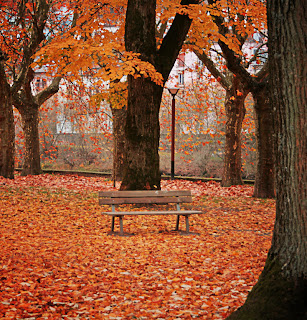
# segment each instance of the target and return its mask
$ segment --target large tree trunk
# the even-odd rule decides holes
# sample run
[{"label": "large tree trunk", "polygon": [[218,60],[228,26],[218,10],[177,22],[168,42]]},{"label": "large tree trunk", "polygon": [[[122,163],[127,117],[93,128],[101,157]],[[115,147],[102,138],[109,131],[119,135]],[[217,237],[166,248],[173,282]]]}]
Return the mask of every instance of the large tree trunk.
[{"label": "large tree trunk", "polygon": [[269,91],[267,85],[263,84],[258,86],[258,89],[252,92],[254,100],[256,132],[257,150],[257,167],[253,197],[264,198],[275,198],[275,182],[273,148],[273,121],[272,106],[269,100]]},{"label": "large tree trunk", "polygon": [[42,170],[41,169],[40,155],[39,132],[38,127],[39,119],[38,115],[39,111],[39,107],[35,104],[30,104],[28,105],[24,104],[23,107],[19,108],[19,111],[21,115],[23,129],[24,133],[25,145],[25,149],[23,162],[22,175],[36,175],[41,174]]},{"label": "large tree trunk", "polygon": [[275,136],[276,196],[277,200],[276,219],[272,243],[264,269],[257,283],[249,295],[244,305],[227,319],[243,319],[284,320],[293,319],[300,320],[307,319],[307,241],[307,190],[306,186],[307,176],[307,164],[306,160],[307,148],[306,112],[307,96],[307,79],[306,58],[307,47],[306,28],[307,15],[306,2],[302,0],[297,0],[286,2],[279,0],[268,0],[269,53],[271,96],[274,107],[273,113]]},{"label": "large tree trunk", "polygon": [[121,190],[129,190],[160,189],[160,183],[161,177],[159,167],[159,156],[158,151],[160,134],[159,115],[159,111],[163,88],[155,84],[148,79],[128,77],[128,104],[127,117],[125,130],[126,142],[125,150],[126,154],[125,160],[127,164],[124,169],[124,178],[121,186]]},{"label": "large tree trunk", "polygon": [[14,178],[14,171],[15,141],[15,131],[13,110],[12,103],[11,94],[9,84],[5,80],[4,74],[2,74],[4,71],[1,65],[0,68],[0,130],[0,175],[6,178]]},{"label": "large tree trunk", "polygon": [[[141,75],[138,77],[128,76],[128,90],[127,113],[125,128],[125,136],[126,140],[125,153],[125,167],[123,180],[121,186],[121,190],[129,190],[160,189],[160,182],[159,159],[158,149],[159,143],[159,111],[162,94],[162,88],[159,88],[152,80]],[[156,1],[148,0],[129,0],[126,15],[125,38],[125,44],[127,50],[139,53],[142,60],[147,61],[154,64],[153,56],[156,50],[155,35],[155,23]]]},{"label": "large tree trunk", "polygon": [[244,101],[248,92],[243,92],[242,84],[237,79],[237,77],[233,76],[232,81],[232,86],[226,92],[225,102],[226,116],[225,145],[225,151],[223,171],[222,182],[222,187],[228,187],[232,185],[243,185],[242,174],[242,167],[241,146],[242,138],[241,140],[242,125],[245,114],[245,110]]},{"label": "large tree trunk", "polygon": [[[128,76],[128,94],[127,115],[125,129],[126,140],[125,155],[125,167],[121,190],[134,189],[160,189],[160,182],[161,178],[159,166],[159,157],[158,152],[160,131],[159,124],[159,112],[163,89],[159,86],[150,78],[145,78],[141,73],[134,76]],[[125,40],[126,50],[139,54],[139,58],[152,64],[162,75],[164,84],[165,83],[174,64],[188,32],[192,21],[187,15],[176,14],[173,22],[163,40],[159,50],[157,50],[155,34],[156,28],[156,0],[128,0],[126,15],[125,30]],[[182,5],[196,4],[199,0],[181,0]]]},{"label": "large tree trunk", "polygon": [[124,167],[124,161],[125,139],[125,126],[127,110],[125,107],[120,109],[111,108],[113,119],[113,137],[114,141],[113,158],[113,179],[121,181],[123,177]]}]

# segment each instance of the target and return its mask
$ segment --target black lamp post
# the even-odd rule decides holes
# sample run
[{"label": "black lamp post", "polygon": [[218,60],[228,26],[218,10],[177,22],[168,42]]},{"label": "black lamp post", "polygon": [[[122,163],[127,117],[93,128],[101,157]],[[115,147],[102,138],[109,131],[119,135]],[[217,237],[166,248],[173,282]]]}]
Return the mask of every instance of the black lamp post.
[{"label": "black lamp post", "polygon": [[172,116],[171,139],[171,178],[173,181],[174,177],[175,157],[175,97],[179,90],[179,88],[168,88],[169,92],[172,96]]}]

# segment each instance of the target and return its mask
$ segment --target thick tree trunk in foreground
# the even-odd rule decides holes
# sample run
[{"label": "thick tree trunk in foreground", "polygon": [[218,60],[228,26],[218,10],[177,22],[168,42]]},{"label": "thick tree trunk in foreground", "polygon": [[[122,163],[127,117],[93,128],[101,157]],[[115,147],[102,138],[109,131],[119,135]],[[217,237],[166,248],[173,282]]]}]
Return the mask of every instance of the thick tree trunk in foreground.
[{"label": "thick tree trunk in foreground", "polygon": [[[159,112],[163,89],[162,86],[158,86],[153,80],[141,74],[136,74],[137,77],[132,76],[128,76],[128,92],[127,115],[125,127],[125,164],[124,175],[120,190],[160,189],[160,184],[161,176],[159,166],[159,156],[158,151],[160,134],[159,117]],[[184,15],[176,14],[173,22],[163,40],[159,50],[157,50],[155,34],[156,30],[156,0],[128,0],[126,15],[125,30],[125,42],[126,50],[139,54],[139,58],[146,62],[151,63],[162,75],[164,84],[165,83],[174,64],[190,27],[192,21],[188,16]],[[182,0],[181,4],[187,5],[199,2],[196,0]]]},{"label": "thick tree trunk in foreground", "polygon": [[[152,80],[147,79],[140,75],[139,77],[128,76],[128,90],[127,113],[125,128],[125,167],[121,190],[129,190],[160,189],[160,178],[158,149],[159,141],[159,118],[158,118],[160,103],[159,99],[154,92],[157,86]],[[125,35],[125,44],[127,50],[140,53],[140,59],[154,64],[153,56],[156,50],[155,35],[155,19],[156,1],[148,0],[129,0],[127,5]]]},{"label": "thick tree trunk in foreground", "polygon": [[38,105],[25,105],[21,108],[19,108],[19,112],[21,113],[22,123],[24,133],[25,145],[25,149],[23,162],[22,175],[34,175],[41,174],[42,170],[41,169],[40,155],[39,132],[38,127],[39,119],[38,115],[39,109]]},{"label": "thick tree trunk in foreground", "polygon": [[274,131],[276,176],[276,195],[277,199],[276,218],[272,243],[264,269],[257,283],[252,290],[243,306],[227,319],[270,320],[307,319],[307,199],[307,164],[306,160],[307,148],[306,112],[307,96],[307,73],[306,64],[307,50],[306,23],[307,3],[303,0],[295,0],[287,3],[281,0],[268,0],[269,55],[271,95],[273,106]]},{"label": "thick tree trunk in foreground", "polygon": [[[245,110],[244,101],[248,92],[244,94],[242,86],[237,80],[236,77],[232,77],[232,87],[226,91],[225,103],[226,115],[225,146],[225,151],[223,171],[222,181],[221,185],[224,187],[228,187],[232,185],[243,185],[242,174],[242,166],[241,147],[242,138],[241,140],[242,125],[245,114]],[[237,94],[238,91],[240,95]]]},{"label": "thick tree trunk in foreground", "polygon": [[126,150],[126,165],[124,169],[124,178],[122,184],[121,190],[129,189],[131,190],[154,189],[160,189],[160,183],[161,177],[159,167],[159,156],[158,152],[160,135],[159,114],[159,109],[162,96],[163,88],[152,83],[149,79],[139,78],[135,79],[129,76],[128,81],[128,104],[133,105],[135,108],[128,108],[127,115],[127,121],[125,130],[126,140],[125,150]]},{"label": "thick tree trunk in foreground", "polygon": [[269,100],[269,94],[268,85],[259,85],[257,90],[253,92],[255,115],[256,133],[257,149],[257,168],[253,196],[259,198],[275,198],[275,178],[274,167],[273,144],[273,121],[272,106]]},{"label": "thick tree trunk in foreground", "polygon": [[124,168],[124,161],[125,139],[125,126],[127,110],[124,106],[123,108],[119,109],[111,108],[113,119],[113,136],[114,140],[113,159],[113,180],[122,180],[123,176]]},{"label": "thick tree trunk in foreground", "polygon": [[5,80],[4,74],[1,73],[4,72],[1,64],[0,69],[0,175],[6,178],[14,178],[14,171],[15,141],[15,131],[13,110],[12,103],[11,94],[9,84]]}]

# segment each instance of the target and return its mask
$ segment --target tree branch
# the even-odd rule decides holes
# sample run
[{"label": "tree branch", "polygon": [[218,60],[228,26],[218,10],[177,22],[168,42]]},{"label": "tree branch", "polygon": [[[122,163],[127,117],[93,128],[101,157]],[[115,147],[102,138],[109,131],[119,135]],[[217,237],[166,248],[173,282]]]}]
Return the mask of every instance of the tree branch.
[{"label": "tree branch", "polygon": [[[172,68],[181,49],[192,22],[192,19],[187,15],[183,15],[177,13],[173,22],[167,33],[163,39],[161,46],[157,53],[157,71],[161,73],[166,83],[170,72]],[[182,0],[181,5],[187,6],[191,4],[198,4],[200,0]]]},{"label": "tree branch", "polygon": [[246,63],[245,63],[244,67],[247,68],[251,65],[251,63],[255,62],[257,58],[259,55],[259,53],[262,53],[260,51],[262,47],[267,45],[267,43],[263,43],[259,46],[258,46],[252,58]]},{"label": "tree branch", "polygon": [[227,79],[216,67],[214,63],[208,56],[205,52],[201,52],[195,48],[193,48],[193,51],[197,56],[204,64],[209,71],[219,82],[226,91],[231,85]]},{"label": "tree branch", "polygon": [[59,85],[62,78],[63,77],[59,76],[53,79],[50,85],[36,95],[34,98],[37,104],[40,106],[47,100],[56,93],[57,93],[59,89]]},{"label": "tree branch", "polygon": [[[226,61],[227,68],[234,74],[242,79],[246,86],[250,90],[255,84],[254,80],[249,73],[242,64],[242,59],[221,40],[218,40],[218,43],[223,53],[224,57]],[[217,26],[221,35],[226,36],[229,32],[229,30],[224,23],[224,19],[220,16],[212,15],[212,19]],[[209,5],[214,5],[216,2],[216,0],[208,0]],[[245,41],[243,36],[240,41]]]},{"label": "tree branch", "polygon": [[50,7],[46,0],[39,0],[37,5],[37,9],[35,15],[34,13],[35,18],[32,24],[31,36],[30,37],[30,42],[25,44],[24,52],[22,60],[21,65],[20,71],[12,87],[12,92],[17,92],[21,87],[26,79],[30,64],[33,62],[33,57],[39,45],[45,38],[44,33],[44,29]]}]

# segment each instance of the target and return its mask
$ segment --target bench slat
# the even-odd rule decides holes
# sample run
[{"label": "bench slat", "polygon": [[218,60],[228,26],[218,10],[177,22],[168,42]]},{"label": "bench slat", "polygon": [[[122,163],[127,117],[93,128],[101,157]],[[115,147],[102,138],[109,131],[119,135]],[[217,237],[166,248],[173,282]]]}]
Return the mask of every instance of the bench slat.
[{"label": "bench slat", "polygon": [[201,211],[185,210],[181,210],[179,211],[130,211],[124,212],[126,211],[110,212],[100,212],[103,214],[113,216],[135,215],[180,215],[199,214],[203,214],[203,212]]},{"label": "bench slat", "polygon": [[124,198],[133,198],[138,197],[136,198],[143,197],[159,197],[168,196],[166,197],[175,196],[191,196],[191,191],[189,190],[178,190],[174,191],[160,190],[143,190],[139,191],[103,191],[99,192],[99,197],[104,197],[119,198],[123,197]]},{"label": "bench slat", "polygon": [[150,197],[142,198],[144,197],[138,198],[101,198],[99,199],[99,203],[100,205],[105,204],[143,204],[141,203],[147,204],[178,203],[188,203],[192,202],[192,197],[190,196],[181,196],[177,197]]}]

